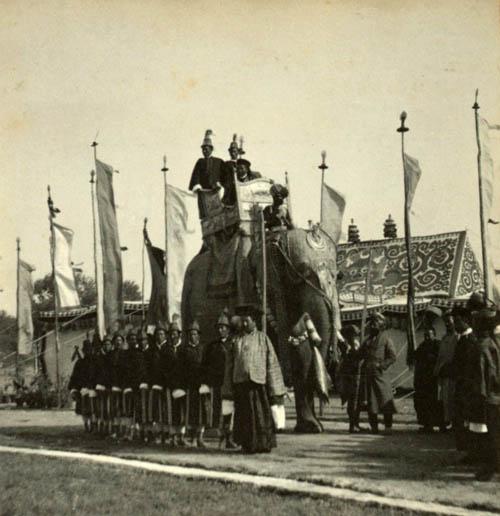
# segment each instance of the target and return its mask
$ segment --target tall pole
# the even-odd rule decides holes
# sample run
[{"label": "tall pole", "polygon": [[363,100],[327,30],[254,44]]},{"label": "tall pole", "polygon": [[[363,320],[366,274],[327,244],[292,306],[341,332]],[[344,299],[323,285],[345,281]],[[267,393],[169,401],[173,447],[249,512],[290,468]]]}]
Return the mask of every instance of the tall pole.
[{"label": "tall pole", "polygon": [[59,361],[59,330],[58,326],[59,322],[59,306],[58,293],[55,268],[55,235],[53,221],[55,214],[51,194],[50,186],[47,187],[48,193],[48,198],[49,216],[51,239],[51,244],[50,248],[51,254],[52,278],[54,293],[54,310],[55,314],[54,321],[55,347],[56,369],[56,384],[58,407],[61,408],[60,370]]},{"label": "tall pole", "polygon": [[163,168],[160,170],[163,172],[164,180],[164,193],[165,227],[165,292],[166,296],[165,299],[166,321],[168,324],[170,315],[169,308],[168,268],[168,251],[169,253],[168,244],[168,192],[167,173],[169,169],[167,167],[167,158],[165,154],[163,157]]},{"label": "tall pole", "polygon": [[144,329],[145,319],[145,309],[144,305],[145,301],[144,295],[145,287],[145,240],[144,235],[146,230],[148,219],[144,218],[143,234],[142,257],[142,273],[141,296],[141,306],[142,326]]},{"label": "tall pole", "polygon": [[373,251],[371,247],[369,250],[368,262],[365,280],[365,286],[363,308],[362,314],[361,329],[361,341],[363,344],[365,337],[366,323],[367,319],[368,305],[368,301],[369,291],[371,287],[371,281],[372,255]]},{"label": "tall pole", "polygon": [[16,316],[18,339],[18,343],[16,347],[16,354],[15,371],[16,381],[19,382],[19,314],[20,292],[20,285],[19,287],[20,279],[20,239],[19,236],[16,240],[17,262],[17,278],[16,301]]},{"label": "tall pole", "polygon": [[[101,296],[99,276],[97,241],[97,224],[96,207],[95,196],[96,174],[95,170],[91,170],[90,175],[91,206],[92,216],[93,240],[94,268],[96,293],[96,321],[97,323],[96,327],[100,340],[105,336],[101,334],[101,327],[102,325],[100,309],[100,302]],[[94,148],[94,158],[95,156],[95,146]],[[98,144],[94,142],[96,146]]]},{"label": "tall pole", "polygon": [[322,161],[321,165],[317,166],[321,171],[321,196],[320,203],[321,201],[320,210],[320,223],[324,222],[323,221],[323,199],[324,181],[324,177],[325,171],[329,168],[326,164],[326,152],[324,149],[321,153]]},{"label": "tall pole", "polygon": [[262,209],[260,212],[260,219],[262,247],[262,313],[262,331],[267,334],[267,256],[266,241],[265,224],[264,213]]},{"label": "tall pole", "polygon": [[486,228],[486,224],[484,210],[484,205],[481,162],[482,154],[479,127],[479,112],[480,107],[478,104],[478,91],[476,88],[475,97],[475,102],[472,108],[475,113],[475,125],[477,149],[478,184],[479,192],[480,218],[480,229],[481,233],[482,255],[483,273],[484,289],[484,294],[485,300],[490,298],[489,267],[487,248]]},{"label": "tall pole", "polygon": [[411,247],[410,212],[408,193],[409,188],[408,179],[408,175],[406,169],[406,164],[404,142],[404,134],[410,130],[405,125],[407,114],[403,111],[400,116],[401,125],[397,130],[401,135],[401,151],[403,165],[404,187],[404,218],[405,240],[408,268],[407,305],[408,324],[407,329],[408,349],[409,357],[414,349],[415,343],[414,301],[414,293],[413,270]]},{"label": "tall pole", "polygon": [[285,171],[285,184],[288,191],[287,205],[290,218],[293,223],[293,214],[291,196],[291,190],[289,178],[289,175],[287,171]]}]

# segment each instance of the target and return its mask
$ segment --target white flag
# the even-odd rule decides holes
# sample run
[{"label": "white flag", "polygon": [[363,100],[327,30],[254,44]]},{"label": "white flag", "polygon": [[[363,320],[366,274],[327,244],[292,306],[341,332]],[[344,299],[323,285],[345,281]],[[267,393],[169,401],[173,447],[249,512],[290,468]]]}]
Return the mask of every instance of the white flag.
[{"label": "white flag", "polygon": [[200,251],[202,242],[201,229],[198,213],[197,196],[181,189],[168,185],[167,194],[167,231],[168,237],[166,250],[168,267],[168,287],[169,319],[171,320],[173,314],[181,314],[181,298],[185,272],[189,263]]},{"label": "white flag", "polygon": [[487,248],[488,246],[489,275],[488,296],[493,299],[496,303],[500,303],[500,189],[495,187],[496,180],[495,179],[498,174],[498,168],[495,164],[490,143],[490,134],[491,130],[499,130],[500,126],[492,126],[484,119],[480,118],[479,123],[481,151],[481,171],[483,198],[483,215],[486,226]]},{"label": "white flag", "polygon": [[54,234],[54,243],[53,247],[54,257],[54,263],[57,297],[59,308],[75,307],[80,306],[80,300],[76,289],[73,270],[72,266],[71,255],[73,235],[73,231],[70,229],[57,224],[53,222]]},{"label": "white flag", "polygon": [[33,287],[31,273],[35,270],[34,267],[19,259],[18,270],[18,290],[17,309],[18,315],[17,319],[18,333],[18,354],[29,354],[32,350],[33,332],[32,309]]}]

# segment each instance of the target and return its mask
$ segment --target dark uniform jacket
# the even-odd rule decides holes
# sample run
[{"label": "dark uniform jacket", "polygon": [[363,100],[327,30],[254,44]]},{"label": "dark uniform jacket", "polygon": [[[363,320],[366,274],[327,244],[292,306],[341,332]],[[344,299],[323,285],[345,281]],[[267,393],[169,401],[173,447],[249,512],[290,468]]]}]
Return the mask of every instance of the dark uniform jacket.
[{"label": "dark uniform jacket", "polygon": [[110,389],[112,386],[114,376],[113,369],[113,352],[103,352],[96,356],[96,384],[102,385],[108,389]]},{"label": "dark uniform jacket", "polygon": [[210,158],[199,158],[194,167],[189,185],[189,190],[192,190],[198,184],[204,189],[214,189],[217,187],[217,183],[221,183],[221,178],[223,174],[223,169],[224,163],[222,159],[211,156]]},{"label": "dark uniform jacket", "polygon": [[205,350],[202,367],[203,369],[204,381],[208,386],[219,388],[223,386],[226,363],[226,358],[230,352],[231,338],[227,337],[224,341],[220,338],[208,344]]},{"label": "dark uniform jacket", "polygon": [[183,349],[185,345],[183,342],[175,346],[170,343],[166,345],[163,356],[163,385],[171,389],[186,389],[186,374]]},{"label": "dark uniform jacket", "polygon": [[88,355],[78,359],[75,363],[72,374],[69,381],[68,388],[71,389],[75,389],[79,390],[83,388],[94,389],[95,387],[95,375],[96,377],[95,357],[91,355]]},{"label": "dark uniform jacket", "polygon": [[472,388],[471,381],[472,372],[471,369],[471,362],[473,350],[476,343],[476,339],[471,329],[467,334],[458,336],[454,357],[451,366],[451,375],[455,382],[455,401],[459,406],[459,411],[464,412],[468,409],[470,393]]},{"label": "dark uniform jacket", "polygon": [[132,387],[136,389],[143,383],[148,384],[148,368],[147,363],[146,356],[145,352],[137,348],[132,351],[132,360],[134,372],[133,384]]},{"label": "dark uniform jacket", "polygon": [[204,348],[200,342],[197,346],[188,343],[183,346],[181,353],[182,366],[185,372],[185,383],[187,388],[197,390],[205,380],[203,368],[203,362]]},{"label": "dark uniform jacket", "polygon": [[158,347],[156,343],[152,343],[144,353],[145,362],[147,374],[147,383],[150,388],[154,385],[164,386],[163,356],[164,352]]},{"label": "dark uniform jacket", "polygon": [[136,371],[135,370],[133,360],[133,355],[134,351],[130,349],[126,350],[118,350],[117,352],[116,360],[115,379],[116,383],[114,384],[122,389],[131,388],[136,384],[135,375]]}]

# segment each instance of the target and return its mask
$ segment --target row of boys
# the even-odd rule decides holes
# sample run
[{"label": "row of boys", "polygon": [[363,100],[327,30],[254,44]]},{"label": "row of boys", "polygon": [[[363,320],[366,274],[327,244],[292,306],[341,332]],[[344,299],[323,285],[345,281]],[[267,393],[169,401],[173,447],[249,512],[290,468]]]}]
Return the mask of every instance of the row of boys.
[{"label": "row of boys", "polygon": [[69,388],[76,402],[76,409],[83,417],[86,430],[128,439],[133,439],[138,433],[146,442],[154,439],[163,442],[168,433],[171,445],[184,446],[187,427],[192,442],[196,441],[198,447],[205,448],[204,435],[205,427],[215,425],[220,428],[220,445],[225,444],[227,448],[235,448],[231,434],[232,402],[223,402],[221,392],[224,379],[225,364],[232,328],[228,315],[224,311],[217,320],[219,338],[205,346],[200,344],[200,328],[195,320],[187,329],[187,338],[184,342],[178,319],[174,319],[168,329],[157,327],[153,337],[140,332],[130,331],[126,338],[120,333],[105,337],[102,342],[92,343],[87,340],[83,343],[83,356],[76,361],[69,384]]}]

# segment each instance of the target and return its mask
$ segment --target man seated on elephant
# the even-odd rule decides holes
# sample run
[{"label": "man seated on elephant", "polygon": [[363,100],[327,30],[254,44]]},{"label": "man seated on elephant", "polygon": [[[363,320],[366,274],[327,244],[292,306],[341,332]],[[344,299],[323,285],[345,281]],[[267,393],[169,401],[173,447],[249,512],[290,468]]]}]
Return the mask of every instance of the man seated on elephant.
[{"label": "man seated on elephant", "polygon": [[386,321],[384,315],[375,312],[371,317],[368,326],[368,338],[362,345],[360,356],[364,361],[362,368],[362,378],[366,383],[366,390],[368,414],[372,433],[378,433],[378,414],[382,413],[384,417],[384,423],[386,434],[391,434],[393,415],[396,411],[388,369],[396,360],[395,348],[385,328]]},{"label": "man seated on elephant", "polygon": [[[222,199],[222,203],[227,206],[231,206],[235,204],[237,199],[236,193],[235,176],[233,169],[230,169],[226,166],[224,170],[223,184],[225,191]],[[235,167],[236,173],[236,178],[239,183],[245,183],[262,177],[260,173],[251,170],[251,163],[245,159],[241,158],[236,161]]]},{"label": "man seated on elephant", "polygon": [[265,227],[270,230],[275,229],[293,229],[293,224],[287,207],[284,203],[284,201],[288,196],[289,193],[287,188],[280,184],[273,184],[271,187],[270,192],[273,199],[273,204],[265,207],[263,212],[265,223]]}]

